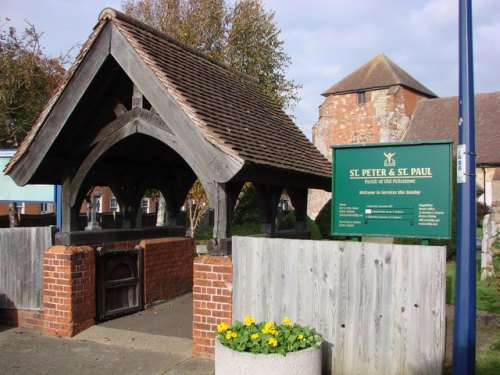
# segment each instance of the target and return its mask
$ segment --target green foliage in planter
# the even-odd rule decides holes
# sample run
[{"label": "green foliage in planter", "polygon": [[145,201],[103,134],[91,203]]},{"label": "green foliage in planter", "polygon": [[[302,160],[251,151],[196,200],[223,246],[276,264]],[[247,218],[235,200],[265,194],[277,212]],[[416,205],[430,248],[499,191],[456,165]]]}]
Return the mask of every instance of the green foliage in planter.
[{"label": "green foliage in planter", "polygon": [[221,344],[236,351],[245,352],[250,352],[256,354],[266,354],[277,353],[284,356],[288,353],[310,348],[316,348],[324,339],[316,333],[314,329],[295,324],[286,316],[279,326],[274,322],[261,322],[256,324],[254,318],[250,316],[246,316],[244,322],[236,321],[233,325],[228,326],[224,323],[218,324],[216,335]]}]

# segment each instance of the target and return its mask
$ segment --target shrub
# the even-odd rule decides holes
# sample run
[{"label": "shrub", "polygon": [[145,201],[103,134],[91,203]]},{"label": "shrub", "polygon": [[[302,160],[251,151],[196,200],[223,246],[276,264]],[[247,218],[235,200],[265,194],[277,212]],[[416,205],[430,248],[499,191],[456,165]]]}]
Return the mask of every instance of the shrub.
[{"label": "shrub", "polygon": [[[285,216],[281,222],[278,226],[278,230],[282,230],[293,229],[295,225],[296,220],[294,211],[292,211],[285,215]],[[306,221],[306,225],[307,229],[311,232],[311,239],[316,240],[320,240],[323,238],[321,232],[316,224],[311,218],[307,217]]]}]

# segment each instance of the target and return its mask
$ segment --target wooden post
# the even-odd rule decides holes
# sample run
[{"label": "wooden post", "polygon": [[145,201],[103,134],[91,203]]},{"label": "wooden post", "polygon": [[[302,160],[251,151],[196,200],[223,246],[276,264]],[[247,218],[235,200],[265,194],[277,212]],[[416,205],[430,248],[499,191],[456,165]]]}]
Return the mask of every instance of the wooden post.
[{"label": "wooden post", "polygon": [[303,232],[307,230],[307,200],[308,190],[305,188],[297,188],[287,187],[286,189],[291,200],[293,206],[295,210],[295,216],[296,220],[295,225],[295,231],[299,232]]},{"label": "wooden post", "polygon": [[77,217],[79,209],[71,205],[71,179],[68,175],[63,179],[62,188],[61,206],[62,225],[61,232],[69,232],[77,230]]},{"label": "wooden post", "polygon": [[143,108],[143,95],[136,85],[133,86],[132,104],[132,108],[135,108],[140,107],[138,108]]},{"label": "wooden post", "polygon": [[268,235],[273,236],[276,231],[276,223],[277,207],[284,187],[275,185],[254,184],[257,194],[257,198],[261,212],[261,232]]},{"label": "wooden post", "polygon": [[241,182],[234,183],[215,183],[215,193],[217,200],[215,207],[213,239],[207,244],[207,248],[210,255],[231,255],[231,222],[235,204],[243,183]]}]

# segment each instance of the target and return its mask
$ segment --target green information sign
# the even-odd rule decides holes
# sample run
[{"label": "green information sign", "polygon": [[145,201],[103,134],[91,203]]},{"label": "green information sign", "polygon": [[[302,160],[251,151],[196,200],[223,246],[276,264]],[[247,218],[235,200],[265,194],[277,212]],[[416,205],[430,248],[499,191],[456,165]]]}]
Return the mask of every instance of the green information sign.
[{"label": "green information sign", "polygon": [[452,173],[451,169],[452,141],[436,141],[421,143],[393,143],[362,145],[345,145],[333,146],[332,235],[367,236],[378,236],[449,239],[451,235],[451,189]]}]

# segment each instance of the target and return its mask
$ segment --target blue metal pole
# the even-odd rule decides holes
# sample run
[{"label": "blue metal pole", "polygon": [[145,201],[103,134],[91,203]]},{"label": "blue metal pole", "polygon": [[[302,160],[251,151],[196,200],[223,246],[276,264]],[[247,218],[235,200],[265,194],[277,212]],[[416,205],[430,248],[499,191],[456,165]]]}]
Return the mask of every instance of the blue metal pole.
[{"label": "blue metal pole", "polygon": [[61,185],[57,185],[56,184],[55,189],[56,217],[56,225],[59,231],[63,230],[62,229],[62,189]]},{"label": "blue metal pole", "polygon": [[458,194],[456,285],[453,356],[453,375],[475,374],[476,320],[476,270],[475,266],[476,250],[476,207],[475,174],[476,162],[475,158],[474,93],[473,70],[472,35],[472,23],[471,0],[459,0],[459,144],[457,148],[457,172]]}]

